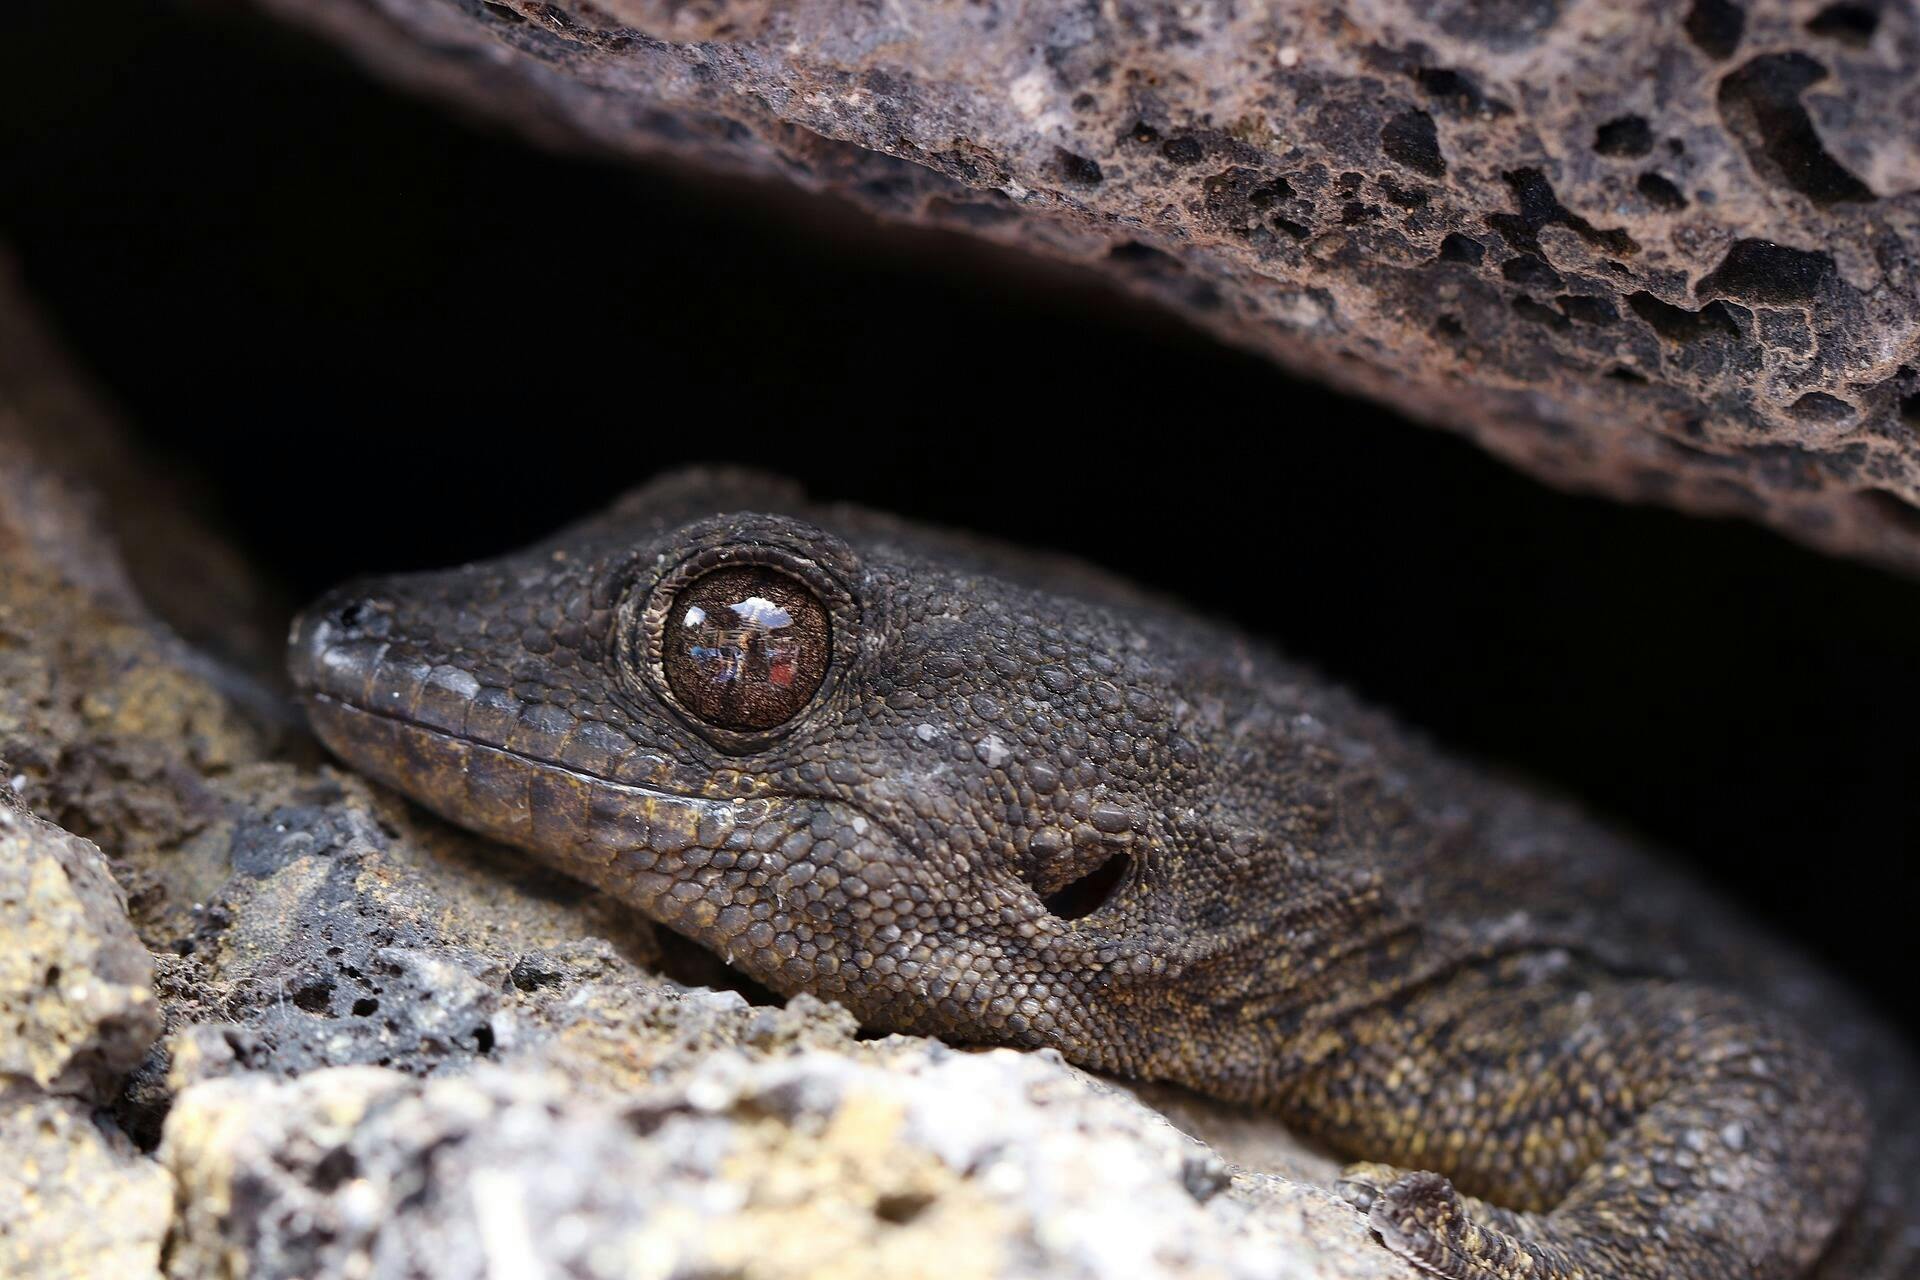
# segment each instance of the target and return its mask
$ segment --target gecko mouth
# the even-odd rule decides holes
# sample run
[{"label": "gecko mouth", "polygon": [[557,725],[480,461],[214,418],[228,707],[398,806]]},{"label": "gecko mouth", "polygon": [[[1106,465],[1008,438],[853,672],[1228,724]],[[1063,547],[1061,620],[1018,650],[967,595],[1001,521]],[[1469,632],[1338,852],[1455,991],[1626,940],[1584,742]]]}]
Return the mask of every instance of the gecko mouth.
[{"label": "gecko mouth", "polygon": [[[685,796],[618,782],[520,752],[473,742],[390,713],[371,710],[326,694],[308,693],[304,697],[315,732],[329,749],[356,769],[458,825],[533,853],[555,870],[600,889],[660,925],[660,970],[686,984],[734,989],[753,1003],[770,1003],[801,985],[785,973],[796,957],[767,954],[745,912],[727,910],[751,836],[769,823],[788,829],[811,820],[812,807],[798,801],[762,797],[741,802]],[[777,888],[763,890],[775,915],[785,907]]]},{"label": "gecko mouth", "polygon": [[[487,833],[539,852],[543,825],[535,821],[535,778],[546,776],[551,781],[542,791],[549,800],[552,785],[612,788],[634,804],[687,804],[707,809],[736,807],[739,802],[683,794],[621,780],[529,752],[479,741],[399,713],[366,706],[334,694],[308,691],[302,695],[317,735],[332,753],[455,822],[471,827],[483,815],[505,806],[522,810],[517,818],[507,817],[507,830]],[[554,837],[571,840],[581,834],[576,815],[556,811]]]},{"label": "gecko mouth", "polygon": [[556,705],[523,701],[505,688],[511,681],[424,656],[395,620],[381,583],[352,583],[331,593],[295,619],[288,642],[288,669],[318,737],[337,756],[452,821],[548,856],[595,836],[596,846],[615,853],[632,842],[633,822],[624,835],[611,839],[610,821],[651,813],[670,827],[678,818],[690,823],[736,802],[697,795],[698,787],[662,788],[671,762],[638,751],[626,735],[578,717]]},{"label": "gecko mouth", "polygon": [[359,771],[412,798],[450,821],[538,854],[587,879],[599,881],[598,870],[615,870],[641,850],[661,855],[724,845],[731,829],[763,820],[794,802],[780,798],[733,800],[686,795],[621,781],[519,750],[482,743],[396,713],[371,709],[326,693],[305,694],[311,724],[326,747]]}]

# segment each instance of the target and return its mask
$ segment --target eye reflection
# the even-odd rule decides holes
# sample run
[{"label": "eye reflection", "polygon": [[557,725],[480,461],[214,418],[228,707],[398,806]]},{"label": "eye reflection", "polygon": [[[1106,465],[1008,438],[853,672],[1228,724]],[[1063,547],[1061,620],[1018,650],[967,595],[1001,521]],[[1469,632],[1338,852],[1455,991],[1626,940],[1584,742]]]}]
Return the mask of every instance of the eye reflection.
[{"label": "eye reflection", "polygon": [[789,720],[809,701],[823,679],[831,655],[831,628],[824,605],[803,584],[775,570],[758,567],[716,569],[683,588],[669,611],[669,634],[663,637],[663,667],[669,687],[687,711],[713,726],[741,732],[769,728]]}]

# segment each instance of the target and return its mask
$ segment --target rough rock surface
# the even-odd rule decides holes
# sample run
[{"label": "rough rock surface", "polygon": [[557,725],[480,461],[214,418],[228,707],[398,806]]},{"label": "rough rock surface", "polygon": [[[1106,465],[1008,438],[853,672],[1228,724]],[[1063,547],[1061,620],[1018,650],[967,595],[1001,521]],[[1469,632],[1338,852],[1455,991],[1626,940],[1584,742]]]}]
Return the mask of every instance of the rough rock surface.
[{"label": "rough rock surface", "polygon": [[138,1153],[126,1136],[98,1119],[88,1104],[18,1086],[0,1087],[0,1228],[0,1275],[28,1280],[104,1280],[144,1280],[158,1276],[162,1244],[173,1214],[173,1187],[165,1169]]},{"label": "rough rock surface", "polygon": [[[862,6],[839,0],[262,0],[267,7],[339,39],[387,74],[463,101],[538,135],[629,153],[662,151],[842,194],[895,218],[952,226],[1093,267],[1280,361],[1456,430],[1553,483],[1763,521],[1821,547],[1919,571],[1920,567],[1920,37],[1914,6],[1791,0],[1349,0],[1341,5],[969,0]],[[1210,402],[1194,387],[1195,423],[1331,430]]]},{"label": "rough rock surface", "polygon": [[159,1032],[159,1011],[152,989],[152,962],[128,921],[125,898],[95,846],[13,808],[0,808],[0,939],[0,1032],[0,1077],[18,1076],[49,1092],[110,1097],[117,1079],[137,1064]]},{"label": "rough rock surface", "polygon": [[[153,617],[101,514],[98,464],[117,471],[113,452],[44,449],[17,407],[63,400],[18,380],[64,377],[57,363],[0,363],[0,758],[8,761],[0,823],[0,1020],[0,1141],[0,1275],[247,1277],[715,1276],[1322,1276],[1409,1277],[1327,1186],[1335,1168],[1265,1120],[1168,1092],[1153,1095],[1203,1146],[1126,1093],[1046,1055],[962,1052],[925,1039],[862,1040],[844,1010],[802,997],[782,1007],[702,985],[727,973],[596,895],[438,822],[357,778],[322,766],[248,668],[215,661]],[[155,567],[199,563],[205,534],[176,511],[142,551]],[[242,629],[228,652],[260,648]]]},{"label": "rough rock surface", "polygon": [[[681,1051],[677,1068],[583,1085],[569,1054],[545,1072],[523,1062],[422,1082],[390,1069],[323,1069],[290,1082],[252,1074],[195,1085],[179,1097],[160,1156],[179,1176],[185,1204],[170,1263],[176,1276],[204,1275],[242,1234],[256,1275],[409,1275],[689,1275],[850,1277],[1203,1275],[1228,1277],[1401,1276],[1403,1271],[1332,1196],[1289,1195],[1252,1178],[1236,1185],[1219,1159],[1121,1095],[1078,1076],[1055,1059],[1000,1050],[974,1055],[910,1040],[780,1051],[765,1044],[768,1027],[832,1016],[804,1003],[780,1015],[692,992],[643,1000],[639,1006],[707,1047]],[[1298,1245],[1303,1229],[1319,1240],[1311,1251]]]}]

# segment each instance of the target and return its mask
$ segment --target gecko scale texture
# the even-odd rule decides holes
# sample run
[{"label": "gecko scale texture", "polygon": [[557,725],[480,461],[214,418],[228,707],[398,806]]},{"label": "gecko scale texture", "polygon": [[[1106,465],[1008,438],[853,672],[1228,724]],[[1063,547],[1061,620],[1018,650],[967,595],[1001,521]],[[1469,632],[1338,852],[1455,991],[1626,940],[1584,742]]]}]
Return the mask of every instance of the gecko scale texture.
[{"label": "gecko scale texture", "polygon": [[1913,1056],[1861,1003],[1666,867],[1571,809],[1449,760],[1406,730],[1244,636],[1082,566],[806,499],[791,485],[737,472],[693,471],[666,478],[544,543],[495,562],[354,583],[316,603],[294,627],[290,663],[320,737],[343,759],[457,822],[523,848],[710,948],[774,990],[836,999],[871,1027],[1055,1049],[1084,1065],[1268,1107],[1353,1160],[1344,1188],[1388,1247],[1448,1280],[1920,1275]]}]

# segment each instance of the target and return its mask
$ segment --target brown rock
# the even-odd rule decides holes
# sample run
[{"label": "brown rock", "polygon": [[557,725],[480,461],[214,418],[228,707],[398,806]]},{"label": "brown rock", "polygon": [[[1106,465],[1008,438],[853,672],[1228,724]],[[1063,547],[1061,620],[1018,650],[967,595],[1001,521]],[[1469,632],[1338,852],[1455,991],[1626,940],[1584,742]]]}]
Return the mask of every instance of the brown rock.
[{"label": "brown rock", "polygon": [[[1345,5],[1008,4],[609,0],[262,0],[268,8],[328,33],[395,78],[451,96],[537,134],[636,155],[660,152],[843,194],[896,219],[953,226],[1092,267],[1279,361],[1457,431],[1552,483],[1762,521],[1826,549],[1920,571],[1920,134],[1920,20],[1908,6],[1880,6],[1839,24],[1799,0],[1701,4],[1432,3],[1391,0]],[[1190,427],[1312,429],[1198,400]]]}]

